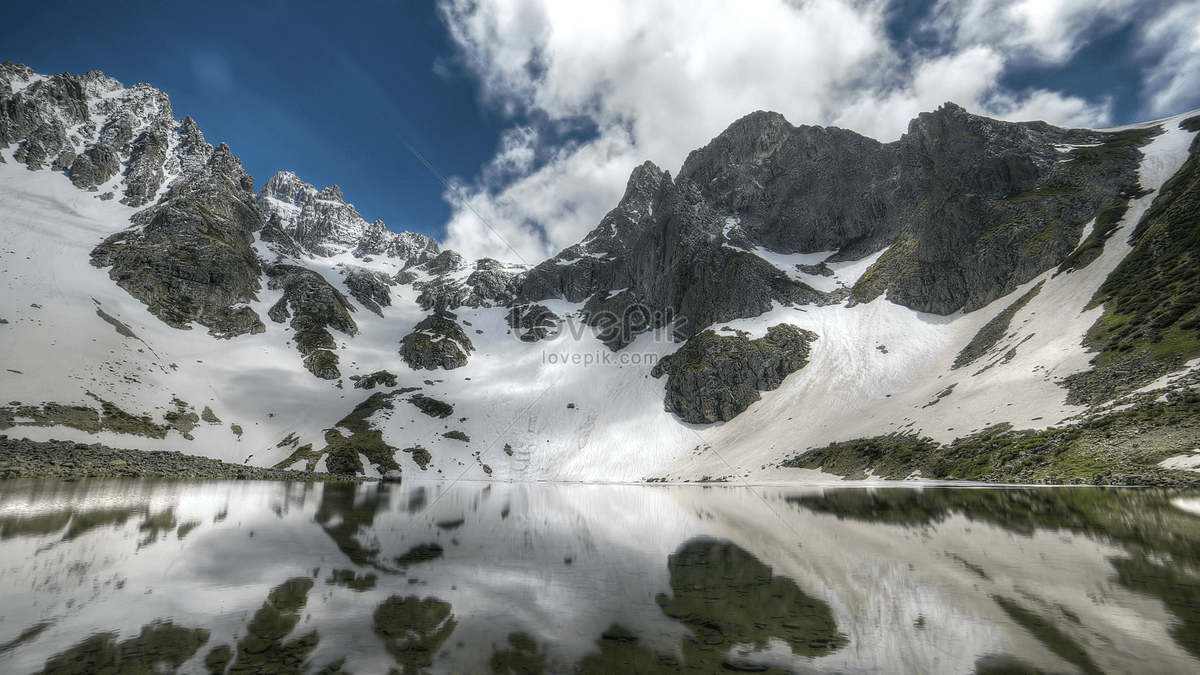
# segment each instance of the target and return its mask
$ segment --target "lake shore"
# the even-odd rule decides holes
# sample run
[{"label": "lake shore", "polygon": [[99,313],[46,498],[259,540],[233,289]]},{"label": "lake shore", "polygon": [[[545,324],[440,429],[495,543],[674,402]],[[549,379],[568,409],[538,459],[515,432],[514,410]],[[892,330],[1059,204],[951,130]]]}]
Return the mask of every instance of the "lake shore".
[{"label": "lake shore", "polygon": [[344,476],[325,473],[256,467],[225,462],[210,458],[168,451],[148,451],[114,448],[96,443],[92,444],[52,440],[43,442],[0,436],[0,478],[51,478],[78,479],[88,477],[118,478],[123,477],[136,478],[155,477],[260,480],[361,482],[375,479],[358,476]]}]

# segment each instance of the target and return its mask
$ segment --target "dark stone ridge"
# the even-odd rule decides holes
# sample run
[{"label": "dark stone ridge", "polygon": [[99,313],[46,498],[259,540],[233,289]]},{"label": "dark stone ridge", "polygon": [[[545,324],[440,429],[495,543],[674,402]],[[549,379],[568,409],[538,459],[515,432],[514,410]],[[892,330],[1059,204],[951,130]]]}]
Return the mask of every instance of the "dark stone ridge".
[{"label": "dark stone ridge", "polygon": [[264,220],[252,198],[253,181],[225,144],[214,150],[197,134],[188,150],[196,167],[182,179],[174,182],[158,203],[132,216],[134,227],[109,237],[92,251],[91,263],[98,268],[111,267],[109,275],[119,286],[147,305],[152,313],[172,327],[188,329],[193,321],[209,328],[210,335],[227,338],[266,330],[260,319],[248,303],[257,300],[262,266],[253,248],[253,233],[263,228]]},{"label": "dark stone ridge", "polygon": [[[759,247],[782,254],[836,251],[828,261],[855,260],[888,249],[854,287],[850,302],[867,302],[887,291],[889,300],[914,309],[942,314],[982,307],[1065,260],[1078,241],[1083,228],[1104,207],[1140,194],[1136,178],[1141,148],[1159,129],[1111,133],[1060,129],[1041,123],[1006,123],[972,115],[952,103],[915,119],[903,138],[887,145],[842,129],[791,125],[779,114],[758,112],[737,121],[708,145],[692,153],[675,179],[649,162],[634,170],[621,201],[584,240],[540,264],[521,277],[518,303],[558,298],[587,303],[586,319],[593,324],[640,312],[673,323],[677,336],[687,337],[714,323],[762,314],[774,304],[841,303],[848,292],[821,293],[794,279],[753,252]],[[640,331],[658,327],[654,320],[640,326],[627,321],[608,344],[618,350]],[[819,267],[804,272],[825,274]]]},{"label": "dark stone ridge", "polygon": [[826,297],[747,250],[753,246],[733,230],[727,238],[728,216],[712,207],[698,185],[685,177],[672,181],[670,175],[648,162],[634,170],[621,201],[584,240],[530,270],[521,281],[519,300],[533,302],[560,297],[572,302],[587,301],[583,318],[591,325],[607,329],[606,343],[620,350],[640,332],[674,321],[675,332],[684,338],[715,322],[760,315],[776,303],[819,303]]},{"label": "dark stone ridge", "polygon": [[661,359],[650,374],[657,378],[667,375],[665,409],[686,422],[699,424],[730,420],[761,398],[759,391],[777,389],[786,376],[807,365],[811,342],[819,338],[817,334],[788,324],[780,324],[770,328],[763,338],[752,340],[743,331],[731,336],[721,336],[710,329],[692,337],[675,353]]},{"label": "dark stone ridge", "polygon": [[508,314],[507,319],[508,324],[523,342],[537,342],[558,331],[562,318],[544,306],[539,304],[532,305],[520,305],[512,307]]},{"label": "dark stone ridge", "polygon": [[267,269],[269,290],[283,290],[283,295],[267,313],[273,322],[282,323],[290,317],[296,346],[305,359],[305,366],[318,378],[332,380],[341,376],[337,367],[339,359],[332,350],[336,349],[336,343],[328,328],[332,328],[352,337],[358,333],[358,328],[350,314],[355,309],[343,294],[328,283],[322,275],[302,267],[284,264],[274,264]]},{"label": "dark stone ridge", "polygon": [[473,344],[461,327],[455,320],[444,315],[435,313],[430,315],[417,324],[413,332],[407,335],[401,340],[400,355],[414,370],[421,369],[435,370],[439,367],[448,370],[466,365],[469,352],[474,351]]},{"label": "dark stone ridge", "polygon": [[353,297],[369,310],[381,317],[383,316],[382,307],[391,306],[391,294],[390,287],[396,284],[393,278],[382,272],[361,267],[344,265],[342,272],[345,276],[345,284]]}]

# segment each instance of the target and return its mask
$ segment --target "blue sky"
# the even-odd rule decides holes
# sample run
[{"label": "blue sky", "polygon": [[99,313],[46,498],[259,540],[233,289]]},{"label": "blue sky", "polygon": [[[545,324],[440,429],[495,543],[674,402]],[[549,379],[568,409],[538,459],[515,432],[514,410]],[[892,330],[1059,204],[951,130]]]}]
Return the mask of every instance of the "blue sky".
[{"label": "blue sky", "polygon": [[[579,4],[549,0],[465,0],[323,3],[283,0],[187,3],[84,3],[15,1],[0,4],[0,60],[19,61],[42,73],[102,71],[128,85],[145,81],[169,93],[177,118],[192,115],[211,142],[227,141],[259,184],[279,170],[291,170],[319,188],[336,182],[366,218],[433,235],[469,256],[488,255],[510,260],[535,260],[579,239],[618,201],[631,168],[648,159],[675,172],[686,156],[740,116],[758,109],[776,109],[794,123],[838,125],[887,141],[897,139],[911,116],[951,99],[980,114],[1069,125],[1115,125],[1164,116],[1200,107],[1200,3],[1163,0],[917,0],[804,0],[607,0]],[[404,146],[402,136],[458,191],[454,194]]]}]

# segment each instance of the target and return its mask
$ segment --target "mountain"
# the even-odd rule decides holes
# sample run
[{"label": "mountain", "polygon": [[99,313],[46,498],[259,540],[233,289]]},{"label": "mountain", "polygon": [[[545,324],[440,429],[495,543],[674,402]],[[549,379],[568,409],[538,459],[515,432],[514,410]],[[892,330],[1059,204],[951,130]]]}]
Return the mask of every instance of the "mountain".
[{"label": "mountain", "polygon": [[258,190],[227,144],[211,145],[191,117],[176,121],[167,95],[145,84],[125,87],[101,74],[43,76],[20,64],[0,64],[0,263],[6,287],[0,303],[1,431],[19,437],[199,454],[242,464],[378,476],[585,480],[827,480],[845,476],[963,478],[1014,482],[1194,482],[1192,453],[1200,439],[1200,359],[1199,114],[1114,129],[1062,129],[1041,122],[1011,123],[976,116],[951,103],[914,119],[902,139],[885,144],[844,129],[792,125],[778,113],[752,112],[688,157],[675,176],[649,162],[633,169],[624,196],[582,241],[533,266],[464,258],[423,235],[366,222],[336,185],[321,189],[280,171]]}]

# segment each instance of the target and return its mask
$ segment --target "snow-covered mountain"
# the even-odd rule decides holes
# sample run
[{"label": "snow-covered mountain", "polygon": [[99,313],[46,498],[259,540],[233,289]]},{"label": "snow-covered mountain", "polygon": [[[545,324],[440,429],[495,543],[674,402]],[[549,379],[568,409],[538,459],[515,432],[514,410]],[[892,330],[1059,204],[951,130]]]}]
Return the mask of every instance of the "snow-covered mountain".
[{"label": "snow-covered mountain", "polygon": [[381,219],[368,224],[351,204],[346,204],[340,189],[336,184],[318,191],[315,187],[300,180],[293,172],[280,172],[270,178],[255,196],[266,216],[279,215],[282,229],[307,251],[325,257],[352,251],[357,257],[372,256],[385,256],[407,260],[414,259],[424,260],[437,255],[440,251],[436,242],[428,236],[407,231],[397,233],[389,231]]},{"label": "snow-covered mountain", "polygon": [[[625,196],[583,241],[534,266],[466,260],[422,235],[367,223],[335,185],[319,190],[288,171],[272,176],[258,192],[229,147],[209,144],[192,118],[176,121],[167,96],[145,84],[127,88],[101,74],[44,76],[12,63],[0,64],[0,268],[6,288],[0,300],[0,431],[17,436],[186,452],[239,462],[354,473],[530,480],[730,479],[811,481],[834,473],[1062,481],[1144,469],[1172,456],[1182,467],[1200,435],[1192,389],[1200,346],[1196,265],[1200,120],[1195,113],[1121,129],[1076,130],[979,118],[952,104],[918,117],[901,140],[885,145],[846,130],[792,125],[775,113],[750,114],[690,156],[676,177],[649,162],[633,170]],[[1136,422],[1143,443],[1136,453],[1104,445]]]}]

